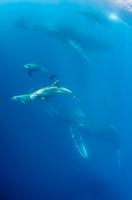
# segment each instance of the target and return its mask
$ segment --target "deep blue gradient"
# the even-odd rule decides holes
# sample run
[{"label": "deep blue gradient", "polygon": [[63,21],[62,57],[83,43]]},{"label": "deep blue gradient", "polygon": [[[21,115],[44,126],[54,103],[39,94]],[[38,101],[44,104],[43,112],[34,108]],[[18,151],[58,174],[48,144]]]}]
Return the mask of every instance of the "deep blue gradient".
[{"label": "deep blue gradient", "polygon": [[[0,184],[1,200],[40,200],[44,199],[48,200],[53,199],[61,200],[65,199],[70,200],[118,200],[122,199],[129,200],[132,198],[132,192],[131,188],[132,180],[132,175],[131,171],[132,167],[131,155],[132,149],[131,145],[132,141],[132,61],[131,57],[132,47],[132,26],[128,27],[121,23],[115,23],[111,21],[109,26],[95,23],[84,18],[76,12],[79,7],[71,4],[50,5],[40,4],[4,4],[0,6],[0,70],[0,106],[1,112],[0,121],[0,167],[1,173]],[[111,152],[105,150],[105,144],[99,145],[95,148],[97,150],[95,158],[82,158],[79,154],[72,141],[69,131],[69,124],[75,120],[73,113],[77,109],[81,109],[87,118],[87,122],[90,127],[107,126],[112,125],[117,128],[120,139],[121,163],[120,167],[114,166],[110,160]],[[52,98],[49,102],[45,101],[37,101],[30,104],[25,104],[15,103],[10,100],[12,96],[31,92],[31,91],[50,84],[47,76],[41,73],[34,73],[32,78],[28,76],[23,67],[25,63],[38,62],[54,74],[57,74],[62,84],[73,91],[76,97],[63,96]],[[89,59],[89,63],[76,51],[62,41],[48,35],[43,32],[33,31],[31,26],[35,24],[47,23],[45,22],[71,26],[81,34],[99,42],[100,46],[87,46],[88,40],[84,41],[80,34],[81,41],[84,45],[84,50]],[[14,27],[15,21],[21,17],[27,18],[30,29],[26,30]],[[85,133],[86,144],[92,146]],[[103,153],[101,155],[101,145]]]}]

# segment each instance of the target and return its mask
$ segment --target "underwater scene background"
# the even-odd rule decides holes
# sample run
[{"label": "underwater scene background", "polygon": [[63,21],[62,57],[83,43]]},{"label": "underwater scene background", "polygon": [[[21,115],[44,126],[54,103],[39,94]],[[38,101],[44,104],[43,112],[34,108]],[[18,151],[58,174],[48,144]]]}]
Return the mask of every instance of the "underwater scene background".
[{"label": "underwater scene background", "polygon": [[0,200],[39,200],[44,199],[48,200],[52,199],[83,200],[128,200],[132,199],[132,175],[131,171],[132,167],[132,135],[132,61],[131,57],[132,47],[132,1],[112,1],[108,0],[92,1],[65,1],[19,2],[1,1],[0,8],[0,83],[1,87],[0,100],[1,104],[0,141],[1,174],[0,183]]}]

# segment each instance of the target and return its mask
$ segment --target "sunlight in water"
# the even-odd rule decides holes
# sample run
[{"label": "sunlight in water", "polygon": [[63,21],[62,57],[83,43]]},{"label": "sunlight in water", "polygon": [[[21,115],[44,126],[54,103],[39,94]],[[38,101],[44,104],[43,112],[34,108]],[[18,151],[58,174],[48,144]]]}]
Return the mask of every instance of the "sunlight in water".
[{"label": "sunlight in water", "polygon": [[107,3],[119,6],[119,7],[123,7],[123,8],[128,10],[131,11],[132,11],[132,0],[99,0],[101,1],[97,0],[0,0],[0,3],[10,3],[14,2],[18,3],[23,2],[27,3],[25,2],[38,3],[55,3],[53,4],[60,3],[65,3],[63,2],[68,3],[66,2],[71,3],[75,3],[79,4],[84,5],[91,3],[96,4],[101,4],[105,3],[107,6]]},{"label": "sunlight in water", "polygon": [[120,6],[118,7],[121,7],[131,12],[132,12],[132,0],[112,0],[112,2],[118,5]]},{"label": "sunlight in water", "polygon": [[119,17],[113,13],[110,13],[108,17],[109,17],[110,20],[115,21],[119,21]]}]

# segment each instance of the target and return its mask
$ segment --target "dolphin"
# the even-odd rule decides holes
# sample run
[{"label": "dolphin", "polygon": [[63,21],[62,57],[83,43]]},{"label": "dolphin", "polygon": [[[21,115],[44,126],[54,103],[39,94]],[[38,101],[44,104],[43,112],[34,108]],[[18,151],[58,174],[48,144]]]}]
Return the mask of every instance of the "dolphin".
[{"label": "dolphin", "polygon": [[30,94],[26,94],[24,95],[20,95],[14,96],[10,99],[14,102],[26,103],[30,103],[31,102],[30,98]]},{"label": "dolphin", "polygon": [[56,81],[50,86],[45,87],[37,90],[30,95],[30,100],[32,101],[38,99],[44,100],[45,99],[49,99],[47,98],[51,97],[61,94],[70,94],[70,95],[74,93],[70,90],[64,87],[61,87],[59,84],[60,81],[58,80]]}]

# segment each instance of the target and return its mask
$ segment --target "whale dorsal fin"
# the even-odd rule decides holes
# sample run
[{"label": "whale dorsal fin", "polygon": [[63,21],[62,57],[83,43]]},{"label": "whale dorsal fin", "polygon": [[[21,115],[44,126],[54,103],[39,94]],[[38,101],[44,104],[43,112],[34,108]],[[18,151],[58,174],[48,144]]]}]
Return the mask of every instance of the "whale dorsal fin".
[{"label": "whale dorsal fin", "polygon": [[31,88],[28,93],[29,95],[35,92],[36,90],[37,89]]},{"label": "whale dorsal fin", "polygon": [[51,86],[61,87],[60,86],[60,80],[56,80]]}]

